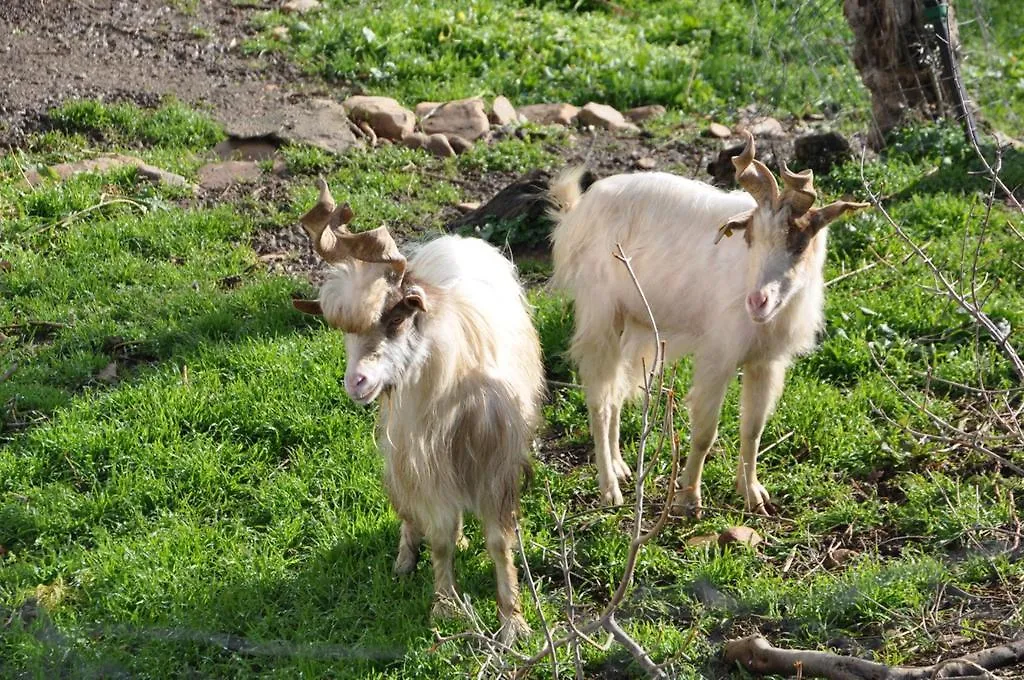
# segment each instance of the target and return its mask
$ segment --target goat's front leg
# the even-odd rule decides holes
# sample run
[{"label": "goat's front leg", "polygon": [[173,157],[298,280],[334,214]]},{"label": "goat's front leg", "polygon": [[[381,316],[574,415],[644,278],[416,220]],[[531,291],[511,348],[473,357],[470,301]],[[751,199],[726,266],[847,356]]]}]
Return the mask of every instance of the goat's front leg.
[{"label": "goat's front leg", "polygon": [[423,534],[413,521],[403,518],[401,524],[398,554],[393,567],[393,574],[398,575],[406,575],[414,571],[418,560]]},{"label": "goat's front leg", "polygon": [[453,509],[449,514],[439,513],[432,518],[432,525],[427,530],[427,538],[430,544],[434,581],[434,593],[435,601],[432,611],[432,617],[446,617],[458,615],[460,610],[454,575],[454,553],[461,523],[461,513]]},{"label": "goat's front leg", "polygon": [[512,553],[512,549],[516,542],[514,527],[505,526],[510,522],[491,520],[486,522],[484,529],[488,551],[495,565],[497,592],[498,615],[501,626],[500,638],[503,643],[510,645],[516,640],[529,634],[531,630],[523,616],[519,598],[519,587],[517,571]]},{"label": "goat's front leg", "polygon": [[672,508],[676,512],[699,517],[702,506],[701,484],[703,468],[707,454],[717,437],[717,429],[720,412],[726,389],[736,369],[704,361],[699,356],[696,360],[692,386],[687,398],[689,403],[691,438],[691,448],[684,468],[679,477]]},{"label": "goat's front leg", "polygon": [[736,489],[744,498],[746,510],[753,513],[768,514],[770,497],[764,486],[759,483],[756,470],[757,457],[761,438],[765,425],[783,389],[786,364],[780,361],[764,363],[749,363],[744,366],[742,382],[741,413],[741,454],[737,469]]}]

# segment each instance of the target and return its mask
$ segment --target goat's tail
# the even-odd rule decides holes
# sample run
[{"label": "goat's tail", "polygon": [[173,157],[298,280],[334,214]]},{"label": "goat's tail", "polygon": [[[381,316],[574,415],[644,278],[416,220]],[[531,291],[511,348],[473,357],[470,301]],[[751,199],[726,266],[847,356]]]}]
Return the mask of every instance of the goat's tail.
[{"label": "goat's tail", "polygon": [[593,180],[591,175],[584,166],[575,166],[565,170],[550,183],[548,194],[551,207],[548,214],[552,220],[557,223],[566,214],[573,210],[577,205],[585,190]]}]

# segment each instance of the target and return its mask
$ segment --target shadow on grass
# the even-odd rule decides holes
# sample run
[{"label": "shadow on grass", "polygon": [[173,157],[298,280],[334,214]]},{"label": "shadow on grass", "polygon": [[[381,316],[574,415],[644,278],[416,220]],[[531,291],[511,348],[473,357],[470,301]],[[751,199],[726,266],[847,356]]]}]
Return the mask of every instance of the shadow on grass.
[{"label": "shadow on grass", "polygon": [[[171,598],[145,612],[131,612],[129,621],[104,620],[85,611],[77,624],[60,625],[34,597],[11,609],[0,608],[0,614],[7,623],[0,646],[27,639],[36,650],[30,658],[0,660],[0,677],[127,677],[146,674],[201,677],[291,671],[349,677],[399,670],[410,662],[418,675],[447,662],[432,652],[434,624],[429,619],[433,578],[426,550],[414,574],[396,578],[390,573],[399,531],[395,525],[347,537],[284,573],[228,585],[211,578],[205,588],[186,596],[181,588],[167,588]],[[455,562],[461,592],[484,608],[495,598],[493,568],[477,559],[484,550],[478,535]],[[467,629],[465,620],[441,621],[440,630],[453,633]],[[98,586],[91,589],[89,600],[118,596]]]}]

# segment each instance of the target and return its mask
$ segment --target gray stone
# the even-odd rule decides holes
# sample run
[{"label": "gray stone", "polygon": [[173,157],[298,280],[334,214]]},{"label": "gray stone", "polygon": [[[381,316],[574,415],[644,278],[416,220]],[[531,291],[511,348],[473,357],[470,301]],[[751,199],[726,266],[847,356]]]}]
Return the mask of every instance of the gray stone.
[{"label": "gray stone", "polygon": [[428,115],[437,108],[443,105],[443,102],[426,101],[418,103],[415,107],[414,112],[417,118],[421,119]]},{"label": "gray stone", "polygon": [[732,133],[729,127],[713,121],[704,132],[705,136],[714,138],[725,139],[729,138]]},{"label": "gray stone", "polygon": [[443,157],[454,157],[456,154],[445,135],[439,133],[435,133],[428,136],[425,144],[425,148],[436,156]]},{"label": "gray stone", "polygon": [[660,117],[666,113],[666,109],[664,106],[655,104],[656,105],[648,105],[637,107],[630,109],[624,113],[625,118],[635,123],[638,123]]},{"label": "gray stone", "polygon": [[327,99],[311,99],[297,104],[280,106],[249,117],[238,117],[222,121],[228,136],[240,140],[256,138],[266,138],[270,140],[311,145],[331,153],[341,154],[359,143],[350,127],[345,109],[341,104]]},{"label": "gray stone", "polygon": [[780,138],[785,136],[785,131],[780,121],[772,117],[761,117],[755,119],[745,126],[741,126],[741,132],[744,128],[756,137]]},{"label": "gray stone", "polygon": [[496,125],[503,126],[518,121],[519,117],[515,109],[506,97],[500,95],[494,98],[489,116],[490,122]]},{"label": "gray stone", "polygon": [[348,98],[343,103],[344,108],[355,122],[367,121],[379,138],[383,137],[397,141],[413,131],[416,121],[415,113],[401,106],[396,100],[386,97],[357,95]]},{"label": "gray stone", "polygon": [[236,184],[242,184],[253,183],[259,180],[261,173],[258,163],[251,161],[226,161],[208,164],[199,169],[198,174],[200,187],[208,191],[221,191]]},{"label": "gray stone", "polygon": [[634,124],[627,122],[622,114],[614,108],[610,106],[593,102],[589,102],[577,113],[577,121],[583,125],[591,125],[598,128],[615,131],[622,130],[638,130]]},{"label": "gray stone", "polygon": [[470,141],[475,140],[489,130],[490,124],[486,114],[483,101],[478,98],[473,98],[448,102],[436,108],[420,121],[420,128],[427,134],[443,134],[449,137],[456,135]]},{"label": "gray stone", "polygon": [[278,145],[271,137],[255,138],[238,138],[230,137],[216,145],[213,150],[221,160],[242,160],[259,161],[271,158],[277,153]]},{"label": "gray stone", "polygon": [[469,150],[473,147],[473,142],[470,141],[458,135],[446,135],[450,145],[457,155]]},{"label": "gray stone", "polygon": [[652,170],[657,167],[657,161],[652,157],[642,157],[635,160],[635,165],[638,169],[645,170]]},{"label": "gray stone", "polygon": [[847,140],[839,133],[832,131],[810,133],[799,137],[794,140],[794,158],[807,168],[818,174],[826,174],[836,165],[852,158],[851,146]]},{"label": "gray stone", "polygon": [[401,141],[407,148],[416,149],[424,148],[427,144],[427,135],[421,132],[412,132],[404,137]]},{"label": "gray stone", "polygon": [[571,125],[580,109],[572,104],[562,103],[560,104],[537,104],[520,107],[517,111],[529,121],[537,124],[546,125],[556,124],[566,126]]}]

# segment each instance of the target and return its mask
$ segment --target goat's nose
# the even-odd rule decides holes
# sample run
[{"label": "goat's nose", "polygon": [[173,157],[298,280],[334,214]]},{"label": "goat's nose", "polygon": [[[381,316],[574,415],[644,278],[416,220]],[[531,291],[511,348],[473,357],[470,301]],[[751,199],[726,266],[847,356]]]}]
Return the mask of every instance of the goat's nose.
[{"label": "goat's nose", "polygon": [[746,304],[751,311],[759,311],[767,305],[768,299],[768,295],[763,291],[759,290],[749,294],[746,300]]},{"label": "goat's nose", "polygon": [[367,375],[360,373],[355,373],[346,377],[346,381],[350,390],[358,390],[367,382]]}]

